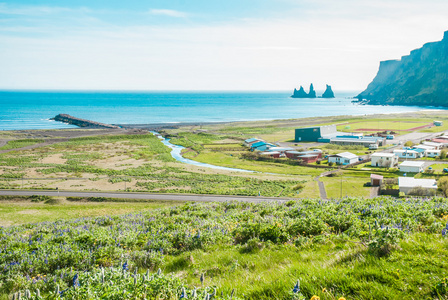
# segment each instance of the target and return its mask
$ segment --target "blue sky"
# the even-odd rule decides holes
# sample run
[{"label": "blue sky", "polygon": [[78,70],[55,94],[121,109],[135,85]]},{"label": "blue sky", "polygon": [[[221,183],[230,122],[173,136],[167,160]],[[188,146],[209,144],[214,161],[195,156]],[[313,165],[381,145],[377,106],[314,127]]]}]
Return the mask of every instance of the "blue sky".
[{"label": "blue sky", "polygon": [[282,0],[170,1],[102,0],[90,1],[80,0],[38,1],[24,0],[0,1],[0,89],[91,89],[136,90],[290,90],[301,85],[308,86],[312,81],[317,89],[324,89],[326,84],[331,84],[335,90],[363,90],[375,75],[381,60],[397,59],[427,42],[441,39],[444,31],[448,29],[448,1],[444,0],[379,0],[373,1],[337,0]]}]

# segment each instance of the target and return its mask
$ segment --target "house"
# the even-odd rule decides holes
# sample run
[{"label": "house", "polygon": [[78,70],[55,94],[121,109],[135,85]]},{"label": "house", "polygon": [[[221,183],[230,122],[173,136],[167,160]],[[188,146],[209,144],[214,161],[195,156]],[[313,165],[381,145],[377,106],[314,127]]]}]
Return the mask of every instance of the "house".
[{"label": "house", "polygon": [[371,182],[371,186],[381,186],[383,180],[383,176],[375,174],[371,174],[370,176]]},{"label": "house", "polygon": [[435,179],[416,179],[412,177],[399,177],[398,179],[399,191],[402,192],[407,195],[408,194],[414,189],[420,187],[426,190],[428,195],[434,194],[437,189],[437,184]]},{"label": "house", "polygon": [[395,155],[399,158],[409,158],[413,159],[421,157],[422,154],[416,150],[410,149],[396,149],[394,150],[393,151],[394,156]]},{"label": "house", "polygon": [[384,167],[391,168],[398,164],[398,156],[397,156],[393,153],[375,153],[371,155],[371,166],[378,167]]},{"label": "house", "polygon": [[423,145],[421,144],[419,145],[413,146],[413,149],[422,149],[426,151],[427,150],[434,150],[435,148],[435,147],[428,145],[423,144]]},{"label": "house", "polygon": [[247,139],[244,141],[244,145],[246,146],[250,146],[255,143],[258,142],[262,141],[261,139],[253,138],[249,138],[251,139]]},{"label": "house", "polygon": [[439,150],[445,146],[443,143],[439,143],[433,142],[424,141],[423,144],[424,145],[426,145],[434,147],[435,150]]},{"label": "house", "polygon": [[268,143],[267,143],[263,141],[259,141],[251,145],[251,151],[265,151],[270,148],[275,147],[276,147],[275,145]]},{"label": "house", "polygon": [[403,172],[408,173],[406,172],[413,173],[419,173],[424,171],[424,166],[425,162],[421,161],[405,161],[399,165],[399,168],[400,172]]},{"label": "house", "polygon": [[425,155],[426,157],[430,157],[434,158],[437,157],[441,155],[441,150],[427,150],[425,151]]},{"label": "house", "polygon": [[348,152],[342,152],[342,153],[331,155],[328,158],[328,162],[331,163],[331,162],[334,163],[344,165],[346,165],[354,163],[358,161],[358,156],[352,153]]},{"label": "house", "polygon": [[432,142],[439,143],[443,144],[445,147],[448,143],[448,139],[443,138],[439,137],[432,139]]}]

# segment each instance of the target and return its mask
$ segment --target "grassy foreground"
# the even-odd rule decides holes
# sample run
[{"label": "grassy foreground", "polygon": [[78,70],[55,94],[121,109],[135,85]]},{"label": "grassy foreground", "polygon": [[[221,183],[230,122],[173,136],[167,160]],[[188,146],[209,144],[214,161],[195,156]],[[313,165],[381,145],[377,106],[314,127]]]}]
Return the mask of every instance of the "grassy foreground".
[{"label": "grassy foreground", "polygon": [[[418,199],[394,199],[385,197],[372,199],[348,198],[337,201],[305,200],[276,203],[190,203],[136,213],[121,215],[71,219],[0,228],[0,293],[5,299],[18,292],[32,299],[177,299],[181,298],[198,299],[308,299],[317,296],[323,299],[446,299],[447,295],[448,240],[445,235],[448,212],[448,200],[444,198]],[[300,285],[293,289],[299,279]]]}]

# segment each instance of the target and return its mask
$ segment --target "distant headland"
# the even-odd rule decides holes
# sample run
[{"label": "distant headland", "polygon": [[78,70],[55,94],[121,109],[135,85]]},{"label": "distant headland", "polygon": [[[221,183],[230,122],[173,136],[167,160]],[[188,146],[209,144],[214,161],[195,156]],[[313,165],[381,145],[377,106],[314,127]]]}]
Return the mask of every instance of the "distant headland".
[{"label": "distant headland", "polygon": [[393,60],[381,61],[377,75],[364,91],[356,96],[359,102],[384,105],[407,105],[430,106],[441,106],[448,107],[448,31],[445,31],[443,40],[436,42],[425,43],[421,48],[411,51],[409,55],[401,57],[401,60]]},{"label": "distant headland", "polygon": [[[311,82],[309,93],[306,93],[303,88],[303,86],[300,86],[299,90],[295,89],[294,90],[293,95],[290,96],[293,98],[316,98],[316,91],[315,91],[312,83]],[[333,98],[335,97],[330,85],[326,85],[326,89],[321,98]]]}]

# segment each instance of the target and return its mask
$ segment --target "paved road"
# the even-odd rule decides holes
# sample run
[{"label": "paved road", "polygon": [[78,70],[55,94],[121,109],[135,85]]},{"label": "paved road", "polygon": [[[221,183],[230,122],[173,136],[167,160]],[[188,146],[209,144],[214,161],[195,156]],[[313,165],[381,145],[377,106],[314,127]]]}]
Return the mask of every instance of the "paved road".
[{"label": "paved road", "polygon": [[211,195],[176,194],[162,194],[140,193],[130,193],[108,192],[86,192],[58,191],[28,190],[0,190],[0,195],[19,196],[28,196],[37,195],[52,196],[75,197],[103,197],[110,198],[135,199],[169,201],[189,201],[212,202],[240,201],[245,202],[261,202],[274,201],[281,202],[291,200],[292,198],[259,197],[241,196]]}]

